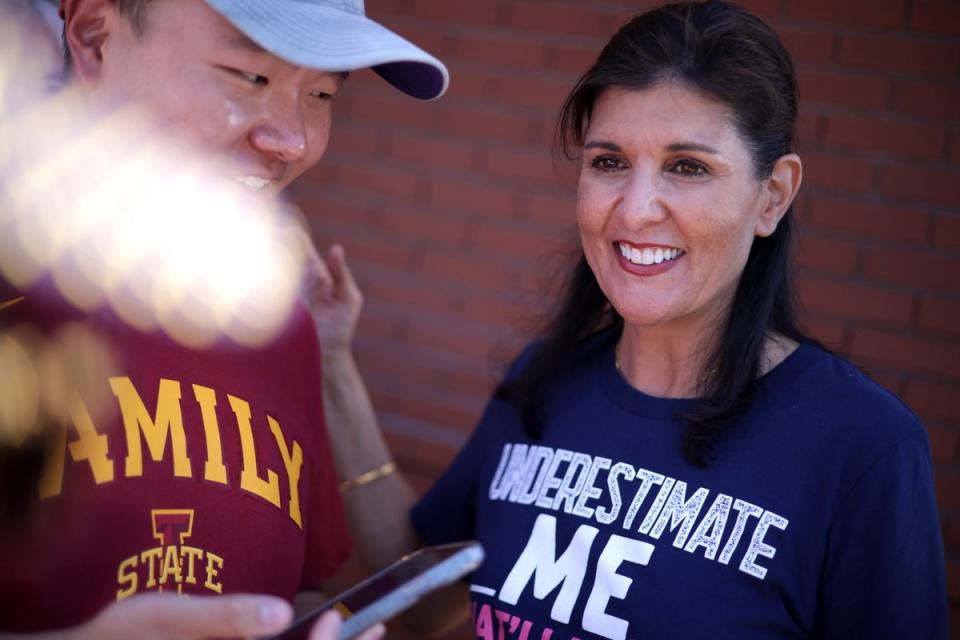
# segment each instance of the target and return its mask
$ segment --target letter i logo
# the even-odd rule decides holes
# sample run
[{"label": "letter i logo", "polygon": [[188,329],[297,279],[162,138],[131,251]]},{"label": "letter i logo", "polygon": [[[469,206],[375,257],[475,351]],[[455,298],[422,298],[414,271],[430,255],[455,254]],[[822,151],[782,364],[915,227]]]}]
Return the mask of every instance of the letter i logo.
[{"label": "letter i logo", "polygon": [[192,534],[192,529],[194,510],[190,509],[155,509],[151,511],[153,531],[153,537],[160,541],[163,572],[163,577],[160,582],[159,591],[162,591],[168,573],[167,568],[174,569],[177,585],[177,591],[180,592],[179,548]]}]

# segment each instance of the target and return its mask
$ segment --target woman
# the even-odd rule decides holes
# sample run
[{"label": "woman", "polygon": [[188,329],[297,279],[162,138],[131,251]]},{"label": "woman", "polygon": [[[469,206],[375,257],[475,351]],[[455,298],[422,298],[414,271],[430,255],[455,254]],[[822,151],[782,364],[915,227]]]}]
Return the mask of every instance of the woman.
[{"label": "woman", "polygon": [[[558,130],[564,149],[581,160],[577,213],[582,249],[563,302],[542,340],[527,349],[509,371],[469,442],[434,488],[412,510],[413,529],[426,544],[477,537],[489,556],[471,580],[476,637],[542,639],[553,637],[658,638],[945,638],[946,604],[942,553],[926,435],[914,415],[893,396],[803,334],[795,321],[788,274],[794,203],[803,168],[794,150],[797,91],[790,57],[771,29],[755,17],[727,3],[708,2],[667,5],[630,21],[615,35],[567,98]],[[383,514],[401,501],[388,466],[367,475],[349,495],[351,511]],[[383,460],[376,446],[339,463],[342,477],[351,477]],[[379,529],[411,533],[399,518]]]}]

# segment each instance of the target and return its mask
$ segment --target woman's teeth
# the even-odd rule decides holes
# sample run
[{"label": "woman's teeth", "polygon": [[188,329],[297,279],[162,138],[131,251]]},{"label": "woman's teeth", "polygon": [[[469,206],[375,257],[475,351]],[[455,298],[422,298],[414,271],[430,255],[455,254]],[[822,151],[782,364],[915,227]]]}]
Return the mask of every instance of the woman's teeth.
[{"label": "woman's teeth", "polygon": [[648,247],[641,249],[635,247],[631,247],[624,243],[617,243],[622,256],[634,264],[647,266],[673,260],[684,254],[683,250],[675,248],[652,248]]}]

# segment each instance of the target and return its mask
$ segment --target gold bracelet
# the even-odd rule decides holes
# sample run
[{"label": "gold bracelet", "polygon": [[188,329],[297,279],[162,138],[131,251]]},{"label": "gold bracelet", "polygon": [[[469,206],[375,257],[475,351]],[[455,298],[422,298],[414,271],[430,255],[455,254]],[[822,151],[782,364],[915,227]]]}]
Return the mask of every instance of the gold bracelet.
[{"label": "gold bracelet", "polygon": [[369,484],[394,473],[397,469],[393,461],[386,463],[375,469],[366,472],[354,478],[343,481],[338,485],[339,491],[342,493]]}]

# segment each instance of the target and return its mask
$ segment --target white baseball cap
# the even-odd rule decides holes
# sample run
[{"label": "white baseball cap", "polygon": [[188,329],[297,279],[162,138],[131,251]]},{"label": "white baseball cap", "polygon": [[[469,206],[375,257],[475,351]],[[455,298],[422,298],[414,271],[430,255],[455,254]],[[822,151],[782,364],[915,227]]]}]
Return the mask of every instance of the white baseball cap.
[{"label": "white baseball cap", "polygon": [[205,1],[252,40],[271,53],[298,66],[334,72],[370,68],[399,90],[417,99],[430,100],[440,97],[447,90],[449,75],[446,66],[435,57],[374,21],[366,17],[363,0],[207,0]]}]

